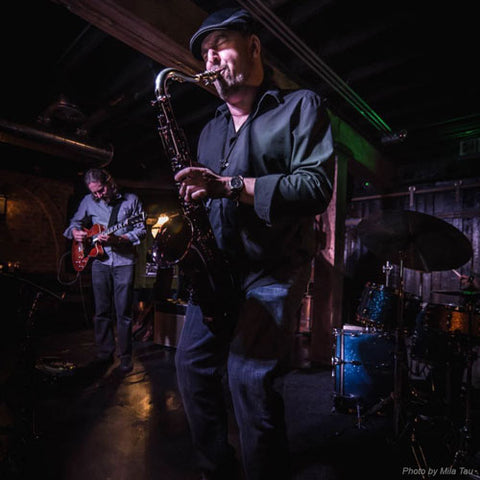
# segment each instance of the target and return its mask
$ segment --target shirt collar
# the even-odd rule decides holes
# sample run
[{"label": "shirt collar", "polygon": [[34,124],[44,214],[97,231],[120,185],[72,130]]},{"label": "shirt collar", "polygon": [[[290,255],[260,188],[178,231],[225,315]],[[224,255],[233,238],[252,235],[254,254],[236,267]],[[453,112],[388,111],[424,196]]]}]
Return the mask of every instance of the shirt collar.
[{"label": "shirt collar", "polygon": [[117,203],[124,200],[124,195],[120,192],[117,191],[116,195],[112,198],[111,202],[105,205],[111,206],[113,206]]},{"label": "shirt collar", "polygon": [[[273,102],[276,104],[281,104],[281,96],[279,88],[266,88],[262,86],[257,97],[257,99],[252,110],[254,111],[254,115],[255,117],[262,108],[268,108],[269,102]],[[220,116],[229,117],[230,113],[226,104],[224,103],[218,107],[215,113],[215,118]]]}]

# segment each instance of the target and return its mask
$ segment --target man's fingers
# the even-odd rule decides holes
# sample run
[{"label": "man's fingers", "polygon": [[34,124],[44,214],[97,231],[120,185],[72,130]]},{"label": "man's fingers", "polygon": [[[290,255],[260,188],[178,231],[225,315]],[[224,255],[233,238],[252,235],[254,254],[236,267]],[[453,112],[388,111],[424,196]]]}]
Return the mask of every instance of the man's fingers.
[{"label": "man's fingers", "polygon": [[194,168],[192,167],[187,167],[177,172],[174,178],[176,182],[181,182],[185,179],[193,174]]},{"label": "man's fingers", "polygon": [[197,201],[202,199],[206,197],[207,195],[207,193],[205,189],[199,189],[192,193],[191,197],[192,199]]},{"label": "man's fingers", "polygon": [[183,183],[181,183],[179,189],[179,195],[183,198],[185,197],[186,187],[187,186]]}]

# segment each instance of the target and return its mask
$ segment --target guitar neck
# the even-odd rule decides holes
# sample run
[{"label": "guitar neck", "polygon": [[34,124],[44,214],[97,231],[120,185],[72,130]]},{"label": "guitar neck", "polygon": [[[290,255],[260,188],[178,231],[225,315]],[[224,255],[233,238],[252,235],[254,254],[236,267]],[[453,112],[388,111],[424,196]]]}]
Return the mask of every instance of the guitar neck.
[{"label": "guitar neck", "polygon": [[125,227],[130,223],[130,219],[126,219],[126,220],[120,223],[118,223],[108,228],[104,231],[101,233],[105,234],[109,234],[113,233],[118,230]]},{"label": "guitar neck", "polygon": [[103,234],[108,235],[113,233],[120,229],[125,227],[126,226],[130,223],[130,219],[127,219],[124,221],[116,224],[98,233],[92,237],[92,241],[95,242],[97,241],[98,235]]},{"label": "guitar neck", "polygon": [[93,241],[95,242],[99,234],[104,234],[108,235],[115,232],[116,231],[123,228],[136,222],[143,221],[146,214],[142,213],[141,214],[128,218],[123,221],[116,224],[100,232],[93,237]]}]

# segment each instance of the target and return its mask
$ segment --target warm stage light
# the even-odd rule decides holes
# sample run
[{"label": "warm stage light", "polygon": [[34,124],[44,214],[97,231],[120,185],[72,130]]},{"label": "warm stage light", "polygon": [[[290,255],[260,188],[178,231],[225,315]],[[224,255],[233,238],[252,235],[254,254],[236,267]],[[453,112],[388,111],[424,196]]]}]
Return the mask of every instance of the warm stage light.
[{"label": "warm stage light", "polygon": [[158,232],[164,224],[170,220],[170,217],[166,214],[162,213],[158,218],[156,223],[152,226],[151,231],[152,236],[155,238]]}]

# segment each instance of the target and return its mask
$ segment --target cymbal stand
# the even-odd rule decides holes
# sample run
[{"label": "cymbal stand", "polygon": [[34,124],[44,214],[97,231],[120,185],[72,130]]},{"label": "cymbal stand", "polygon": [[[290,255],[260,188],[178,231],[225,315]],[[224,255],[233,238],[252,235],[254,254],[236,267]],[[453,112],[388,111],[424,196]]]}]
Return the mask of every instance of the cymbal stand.
[{"label": "cymbal stand", "polygon": [[[421,444],[417,436],[417,427],[420,420],[418,416],[413,417],[407,415],[405,400],[405,388],[407,380],[406,368],[408,368],[404,326],[404,304],[405,300],[404,283],[404,252],[400,251],[398,296],[397,317],[397,324],[395,332],[394,384],[393,399],[393,417],[394,439],[399,444],[407,437],[409,446],[414,459],[421,472],[428,472],[428,463]],[[422,474],[422,480],[427,478]]]},{"label": "cymbal stand", "polygon": [[404,338],[403,324],[404,310],[404,252],[399,252],[400,261],[399,264],[399,283],[398,294],[397,317],[397,323],[395,331],[395,344],[394,367],[394,403],[393,410],[394,432],[395,437],[398,438],[400,434],[401,424],[400,426],[403,409],[404,386],[405,370],[406,350]]},{"label": "cymbal stand", "polygon": [[460,430],[460,436],[458,448],[454,455],[453,466],[459,466],[462,459],[464,459],[469,453],[471,445],[472,433],[471,403],[472,387],[472,368],[475,355],[472,346],[472,338],[473,322],[474,306],[473,295],[466,301],[465,305],[468,315],[468,334],[466,340],[466,345],[465,349],[466,355],[466,371],[465,394],[465,412],[464,423]]},{"label": "cymbal stand", "polygon": [[390,276],[391,272],[393,269],[394,268],[392,264],[387,260],[385,265],[382,268],[383,273],[385,273],[385,286],[388,287],[390,286]]}]

